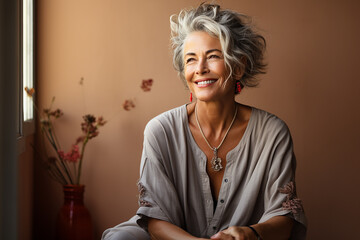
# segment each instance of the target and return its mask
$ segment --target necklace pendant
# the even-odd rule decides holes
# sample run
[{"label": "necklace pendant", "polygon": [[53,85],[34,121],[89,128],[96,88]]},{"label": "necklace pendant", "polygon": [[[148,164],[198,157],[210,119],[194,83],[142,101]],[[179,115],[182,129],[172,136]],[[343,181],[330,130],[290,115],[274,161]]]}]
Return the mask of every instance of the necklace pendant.
[{"label": "necklace pendant", "polygon": [[214,150],[214,155],[211,162],[212,164],[212,166],[213,170],[218,172],[219,171],[223,168],[221,162],[222,161],[221,158],[218,158],[217,153],[217,148],[212,149]]},{"label": "necklace pendant", "polygon": [[212,164],[212,166],[213,170],[217,172],[221,170],[223,167],[221,163],[222,160],[216,156],[214,156],[211,162]]}]

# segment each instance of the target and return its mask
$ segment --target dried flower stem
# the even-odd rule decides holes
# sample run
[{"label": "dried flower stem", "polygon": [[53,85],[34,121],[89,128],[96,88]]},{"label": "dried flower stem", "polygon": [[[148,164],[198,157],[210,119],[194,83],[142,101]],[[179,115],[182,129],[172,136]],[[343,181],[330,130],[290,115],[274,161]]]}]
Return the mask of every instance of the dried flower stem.
[{"label": "dried flower stem", "polygon": [[79,164],[78,171],[77,180],[77,184],[79,184],[80,183],[81,171],[83,159],[84,154],[85,150],[85,147],[89,139],[87,135],[83,143],[81,153]]},{"label": "dried flower stem", "polygon": [[[53,142],[57,145],[55,146],[58,146],[58,149],[61,149],[61,147],[56,135],[55,130],[53,126],[52,122],[50,118],[50,116],[51,115],[47,114],[47,117],[50,124],[50,127],[52,131],[54,138],[55,141]],[[55,97],[53,97],[50,105],[49,109],[51,109],[54,102],[55,101]]]},{"label": "dried flower stem", "polygon": [[68,178],[68,179],[72,185],[74,183],[70,173],[69,172],[68,167],[64,162],[64,160],[60,157],[58,152],[59,148],[56,143],[53,136],[54,131],[52,131],[53,127],[53,125],[50,118],[48,116],[48,121],[49,125],[47,129],[44,129],[46,128],[42,126],[42,130],[44,134],[47,138],[49,142],[57,153],[58,156]]},{"label": "dried flower stem", "polygon": [[59,182],[64,185],[68,182],[66,180],[65,178],[57,165],[57,163],[54,163],[56,164],[50,166],[51,169],[54,165],[55,166],[52,170],[48,169],[50,170],[48,171],[51,177],[55,180]]}]

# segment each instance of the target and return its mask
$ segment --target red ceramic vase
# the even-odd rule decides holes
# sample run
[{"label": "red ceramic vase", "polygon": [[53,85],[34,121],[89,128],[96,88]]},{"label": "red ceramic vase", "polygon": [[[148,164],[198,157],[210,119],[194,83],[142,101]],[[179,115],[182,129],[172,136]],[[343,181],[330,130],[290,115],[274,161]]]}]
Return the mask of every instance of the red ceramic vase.
[{"label": "red ceramic vase", "polygon": [[90,213],[84,205],[83,198],[84,200],[84,185],[63,185],[64,195],[64,204],[61,208],[58,216],[57,223],[56,232],[58,240],[93,240],[93,230]]}]

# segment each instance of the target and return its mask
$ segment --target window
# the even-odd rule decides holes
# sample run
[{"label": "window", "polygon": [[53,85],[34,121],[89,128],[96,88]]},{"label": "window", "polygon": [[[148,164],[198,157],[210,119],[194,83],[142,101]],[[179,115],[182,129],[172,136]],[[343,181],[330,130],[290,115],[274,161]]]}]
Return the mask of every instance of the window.
[{"label": "window", "polygon": [[32,120],[34,115],[33,110],[33,104],[31,99],[26,96],[26,92],[23,89],[25,86],[30,88],[34,87],[33,84],[34,71],[33,73],[34,65],[34,46],[33,42],[34,36],[34,30],[33,25],[34,21],[33,12],[33,0],[23,0],[22,13],[22,70],[21,68],[22,76],[22,86],[23,112],[23,121]]}]

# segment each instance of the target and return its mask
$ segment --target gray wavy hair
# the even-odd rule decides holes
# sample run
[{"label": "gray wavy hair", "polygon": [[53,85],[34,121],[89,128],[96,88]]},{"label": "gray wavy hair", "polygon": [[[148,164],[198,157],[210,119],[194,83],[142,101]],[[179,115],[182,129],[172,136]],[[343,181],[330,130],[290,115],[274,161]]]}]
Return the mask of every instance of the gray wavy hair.
[{"label": "gray wavy hair", "polygon": [[264,37],[255,32],[254,28],[251,24],[251,18],[245,15],[229,10],[221,9],[219,5],[211,4],[202,4],[197,8],[187,10],[183,10],[177,15],[175,14],[170,17],[171,33],[171,40],[173,51],[173,63],[174,67],[178,72],[181,79],[185,82],[184,69],[184,58],[183,54],[184,42],[188,34],[195,31],[204,31],[213,36],[217,37],[220,41],[222,47],[225,63],[230,73],[228,79],[231,78],[236,81],[240,81],[241,86],[252,87],[257,85],[258,81],[254,76],[265,73],[266,65],[264,62],[264,53],[266,46],[266,42]]}]

